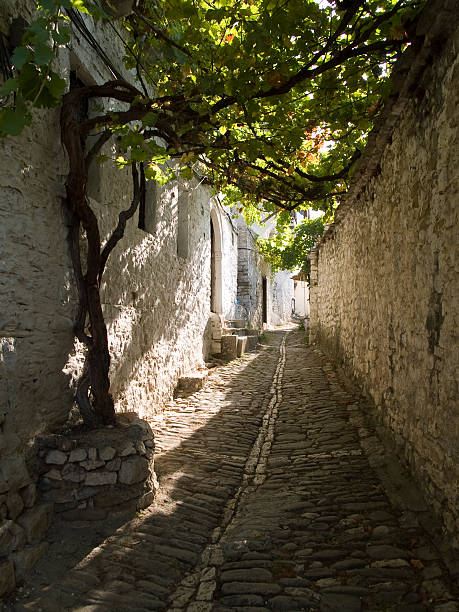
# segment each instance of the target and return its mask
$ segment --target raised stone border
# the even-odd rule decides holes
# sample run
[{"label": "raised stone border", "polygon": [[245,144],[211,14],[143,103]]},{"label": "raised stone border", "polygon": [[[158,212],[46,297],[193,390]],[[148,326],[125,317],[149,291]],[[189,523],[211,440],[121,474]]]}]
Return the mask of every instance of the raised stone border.
[{"label": "raised stone border", "polygon": [[40,480],[39,484],[42,500],[54,503],[54,511],[67,520],[101,520],[114,513],[127,513],[142,509],[151,504],[157,484],[154,472],[154,444],[153,433],[147,422],[138,418],[135,413],[118,415],[118,427],[104,428],[82,433],[73,433],[69,436],[54,435],[39,439]]},{"label": "raised stone border", "polygon": [[43,540],[47,530],[52,512],[52,503],[37,503],[37,490],[30,473],[24,457],[16,454],[7,458],[2,458],[0,468],[0,596],[13,590],[17,583],[21,582],[46,549],[47,545]]}]

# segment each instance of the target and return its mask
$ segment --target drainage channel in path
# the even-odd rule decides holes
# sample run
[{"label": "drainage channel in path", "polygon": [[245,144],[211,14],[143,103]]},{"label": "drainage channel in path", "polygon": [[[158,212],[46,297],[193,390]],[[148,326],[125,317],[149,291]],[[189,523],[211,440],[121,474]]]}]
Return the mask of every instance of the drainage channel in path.
[{"label": "drainage channel in path", "polygon": [[266,475],[266,468],[273,440],[275,425],[279,407],[282,401],[282,381],[286,358],[286,334],[284,334],[279,349],[279,356],[275,372],[272,381],[266,409],[263,415],[259,432],[246,461],[241,484],[232,498],[228,500],[225,506],[220,526],[213,531],[211,543],[204,549],[198,562],[193,570],[186,575],[169,599],[169,611],[173,612],[185,609],[189,612],[206,612],[212,610],[212,599],[217,586],[216,579],[217,569],[224,562],[221,547],[222,540],[231,528],[245,499],[256,491],[259,486],[264,482]]}]

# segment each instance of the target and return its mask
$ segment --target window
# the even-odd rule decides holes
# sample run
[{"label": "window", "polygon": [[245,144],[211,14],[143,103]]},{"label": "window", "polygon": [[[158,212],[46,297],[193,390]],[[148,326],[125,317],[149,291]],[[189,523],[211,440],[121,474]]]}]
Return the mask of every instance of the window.
[{"label": "window", "polygon": [[141,164],[140,169],[141,180],[144,185],[144,191],[139,203],[139,207],[138,228],[149,233],[154,234],[156,229],[157,201],[158,193],[158,184],[154,181],[146,181],[144,173],[143,164]]}]

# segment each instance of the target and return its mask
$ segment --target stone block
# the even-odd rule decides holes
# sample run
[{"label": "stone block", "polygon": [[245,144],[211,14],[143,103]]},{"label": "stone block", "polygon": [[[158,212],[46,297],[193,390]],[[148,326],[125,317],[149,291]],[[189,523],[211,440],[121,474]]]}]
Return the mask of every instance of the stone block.
[{"label": "stone block", "polygon": [[247,338],[247,336],[238,336],[237,341],[237,356],[240,357],[246,352]]},{"label": "stone block", "polygon": [[216,341],[212,340],[211,343],[210,347],[210,351],[211,355],[220,355],[221,353],[222,348],[221,339],[220,341]]},{"label": "stone block", "polygon": [[115,484],[117,480],[117,474],[114,472],[109,472],[104,471],[100,472],[91,472],[86,475],[85,481],[85,485],[90,486],[97,486]]},{"label": "stone block", "polygon": [[249,335],[247,337],[246,352],[248,352],[256,350],[258,343],[258,336],[256,335]]},{"label": "stone block", "polygon": [[48,502],[65,503],[74,501],[75,497],[73,489],[61,488],[55,488],[42,492],[42,499]]},{"label": "stone block", "polygon": [[220,328],[214,328],[212,331],[212,339],[217,341],[222,339],[222,329]]},{"label": "stone block", "polygon": [[94,459],[90,459],[88,458],[87,460],[80,462],[80,464],[85,470],[89,471],[97,469],[105,465],[105,462],[101,460]]},{"label": "stone block", "polygon": [[54,449],[47,453],[45,461],[48,464],[63,465],[67,460],[67,454],[61,451]]},{"label": "stone block", "polygon": [[235,320],[230,320],[226,321],[226,326],[229,328],[241,328],[245,327],[245,321],[242,319],[233,319]]},{"label": "stone block", "polygon": [[123,447],[122,448],[119,453],[121,457],[125,457],[131,455],[136,454],[136,450],[134,445],[133,442],[129,442]]},{"label": "stone block", "polygon": [[137,503],[137,510],[141,510],[149,506],[153,503],[154,497],[154,491],[149,491],[146,493],[141,497],[139,499]]},{"label": "stone block", "polygon": [[237,347],[238,335],[223,335],[221,342],[221,349],[222,355],[225,359],[232,360],[237,358]]},{"label": "stone block", "polygon": [[145,442],[139,441],[135,443],[135,446],[137,451],[140,455],[145,456],[147,453],[146,447],[144,443]]},{"label": "stone block", "polygon": [[123,461],[119,473],[119,482],[123,484],[128,484],[128,485],[136,483],[146,479],[150,472],[148,460],[142,457],[136,456],[134,457],[130,457]]},{"label": "stone block", "polygon": [[9,492],[6,503],[8,510],[8,515],[11,520],[15,520],[21,513],[24,507],[24,503],[22,498],[20,494],[15,492]]},{"label": "stone block", "polygon": [[190,393],[198,391],[202,389],[205,376],[202,374],[197,374],[179,378],[177,388],[181,391],[185,392]]},{"label": "stone block", "polygon": [[28,543],[36,542],[44,538],[52,514],[53,506],[51,503],[42,503],[24,512],[18,520],[19,524],[24,528]]},{"label": "stone block", "polygon": [[101,460],[108,461],[112,460],[115,457],[116,453],[116,449],[112,447],[108,446],[107,446],[100,449],[99,450],[99,457]]},{"label": "stone block", "polygon": [[15,589],[16,584],[15,577],[14,566],[12,561],[6,561],[4,562],[0,562],[0,597],[9,593]]},{"label": "stone block", "polygon": [[25,460],[22,456],[14,455],[10,457],[2,458],[0,466],[0,493],[10,490],[14,490],[16,491],[30,483],[31,479],[26,466]]},{"label": "stone block", "polygon": [[71,451],[69,458],[69,462],[79,462],[84,461],[87,457],[87,453],[86,449],[80,448],[78,448]]},{"label": "stone block", "polygon": [[3,520],[0,524],[0,557],[5,556],[24,545],[26,541],[26,535],[21,526],[11,520]]},{"label": "stone block", "polygon": [[93,447],[92,447],[88,449],[88,459],[94,461],[98,460],[97,459],[97,448]]},{"label": "stone block", "polygon": [[93,497],[101,490],[93,486],[81,486],[74,491],[73,498],[77,501],[81,501],[86,500]]},{"label": "stone block", "polygon": [[83,481],[85,478],[86,472],[79,464],[75,463],[67,463],[62,470],[62,476],[63,480],[74,482],[78,483]]},{"label": "stone block", "polygon": [[115,472],[119,470],[121,466],[121,459],[118,457],[106,463],[105,468],[106,470]]},{"label": "stone block", "polygon": [[20,493],[22,497],[25,508],[31,508],[35,504],[36,500],[37,492],[36,485],[33,483],[30,484],[20,490]]},{"label": "stone block", "polygon": [[60,470],[56,469],[52,469],[45,473],[43,477],[44,478],[49,480],[53,480],[58,481],[62,480],[62,474]]},{"label": "stone block", "polygon": [[39,559],[48,548],[48,542],[40,542],[42,543],[32,546],[28,546],[22,550],[12,554],[10,559],[14,562],[15,576],[17,581],[20,581],[27,577],[30,572]]},{"label": "stone block", "polygon": [[153,433],[149,424],[145,421],[141,419],[137,418],[130,424],[127,430],[126,436],[131,439],[139,439],[145,442],[147,440],[153,438]]}]

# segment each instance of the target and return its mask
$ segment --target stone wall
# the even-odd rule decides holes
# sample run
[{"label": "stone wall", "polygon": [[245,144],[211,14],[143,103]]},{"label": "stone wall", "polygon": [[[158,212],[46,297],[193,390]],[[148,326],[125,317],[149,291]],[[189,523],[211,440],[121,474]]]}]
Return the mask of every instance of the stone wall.
[{"label": "stone wall", "polygon": [[394,76],[394,89],[381,120],[370,138],[367,151],[354,177],[350,192],[312,257],[311,288],[311,336],[354,377],[376,406],[381,420],[390,430],[397,447],[404,456],[455,543],[459,546],[458,497],[459,486],[458,347],[459,302],[458,269],[459,256],[458,157],[459,146],[457,85],[459,74],[457,23],[458,19],[456,3],[448,1],[429,4],[417,27],[418,41],[400,62]]},{"label": "stone wall", "polygon": [[279,271],[271,281],[270,285],[271,293],[271,302],[272,306],[270,316],[270,322],[274,325],[280,325],[290,320],[292,312],[292,300],[294,296],[294,284],[291,276],[291,272],[283,271]]},{"label": "stone wall", "polygon": [[[269,266],[264,261],[258,251],[255,236],[242,218],[238,218],[238,269],[237,292],[238,308],[237,317],[245,320],[254,328],[259,329],[263,328],[263,276],[267,279],[269,285]],[[269,289],[268,291],[268,314],[270,309]]]},{"label": "stone wall", "polygon": [[[74,384],[81,370],[84,354],[72,334],[77,302],[68,242],[68,221],[63,203],[67,164],[60,138],[58,110],[34,112],[34,122],[21,136],[0,141],[0,352],[0,543],[0,574],[6,583],[0,589],[9,590],[38,557],[49,514],[49,505],[43,506],[35,494],[35,439],[46,432],[59,430],[67,420],[73,401]],[[148,228],[139,230],[137,215],[128,222],[125,235],[109,258],[102,286],[103,311],[108,325],[111,365],[111,390],[119,412],[135,410],[142,416],[155,411],[170,397],[180,376],[202,365],[206,350],[205,333],[210,314],[210,190],[193,182],[148,189],[147,206]],[[107,163],[91,167],[88,193],[99,220],[104,241],[116,225],[119,212],[129,207],[132,195],[131,176]],[[114,77],[81,35],[73,37],[69,48],[60,52],[58,69],[69,84],[71,70],[85,83],[102,83]],[[109,25],[102,23],[95,26],[85,17],[86,25],[108,52],[118,71],[128,79],[118,38]],[[14,17],[32,18],[34,0],[3,0],[0,7],[0,30],[7,36]],[[26,526],[33,513],[43,519],[33,531]],[[112,155],[117,153],[116,143],[108,143],[103,152]]]},{"label": "stone wall", "polygon": [[[45,429],[62,424],[67,417],[72,400],[72,385],[81,368],[82,350],[74,341],[72,327],[77,304],[67,239],[68,223],[62,201],[67,165],[59,134],[59,115],[57,111],[37,112],[33,124],[21,137],[3,140],[0,145],[3,162],[0,169],[1,198],[0,202],[1,296],[0,318],[1,368],[0,422],[4,439],[0,452],[12,452]],[[154,410],[171,394],[179,375],[202,364],[204,350],[203,335],[209,317],[210,269],[209,191],[202,186],[172,184],[154,191],[147,205],[154,208],[154,225],[145,231],[138,228],[137,217],[130,220],[124,237],[110,257],[102,286],[103,309],[108,324],[112,362],[112,389],[119,411],[130,410],[134,405],[141,415]],[[108,164],[92,167],[88,191],[105,239],[115,226],[119,212],[129,206],[132,192],[130,175]],[[69,52],[62,53],[60,70],[67,78],[71,69],[76,69],[80,79],[101,82],[111,77],[108,70],[89,48],[74,38]],[[102,24],[93,31],[113,53],[118,69],[123,72],[116,35]],[[187,214],[182,219],[187,239],[186,250],[179,253],[178,190],[187,196]],[[12,18],[19,15],[17,3],[9,0],[0,12],[0,28],[6,33]],[[108,144],[104,153],[116,154],[116,145]],[[23,5],[23,15],[30,16]]]},{"label": "stone wall", "polygon": [[148,423],[131,414],[120,416],[118,426],[86,432],[75,432],[64,435],[49,435],[38,439],[39,457],[40,490],[42,499],[53,504],[54,511],[67,520],[101,520],[116,514],[127,514],[144,508],[151,504],[157,484],[154,472],[154,444],[153,433]]},{"label": "stone wall", "polygon": [[238,235],[236,226],[231,216],[231,212],[228,208],[221,204],[219,199],[215,198],[214,206],[216,214],[218,215],[221,234],[221,241],[220,245],[221,255],[221,313],[226,320],[234,319],[235,315],[237,288],[238,248]]}]

